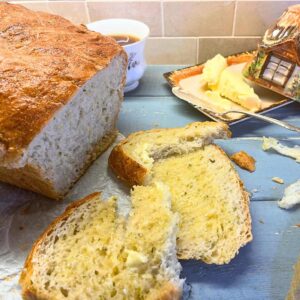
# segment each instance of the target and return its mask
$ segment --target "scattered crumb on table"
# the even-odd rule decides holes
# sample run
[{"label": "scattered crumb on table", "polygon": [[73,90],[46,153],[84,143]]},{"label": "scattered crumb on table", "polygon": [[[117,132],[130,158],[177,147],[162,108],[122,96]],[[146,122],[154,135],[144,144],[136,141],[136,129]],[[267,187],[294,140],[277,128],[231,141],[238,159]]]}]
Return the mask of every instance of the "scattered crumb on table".
[{"label": "scattered crumb on table", "polygon": [[256,162],[254,158],[244,151],[239,151],[230,156],[231,160],[237,164],[240,167],[250,172],[254,172],[256,168],[255,166],[255,162]]},{"label": "scattered crumb on table", "polygon": [[281,178],[279,177],[273,177],[272,180],[273,181],[279,184],[283,184],[284,182],[285,181]]},{"label": "scattered crumb on table", "polygon": [[259,223],[264,224],[264,221],[261,219],[259,219]]}]

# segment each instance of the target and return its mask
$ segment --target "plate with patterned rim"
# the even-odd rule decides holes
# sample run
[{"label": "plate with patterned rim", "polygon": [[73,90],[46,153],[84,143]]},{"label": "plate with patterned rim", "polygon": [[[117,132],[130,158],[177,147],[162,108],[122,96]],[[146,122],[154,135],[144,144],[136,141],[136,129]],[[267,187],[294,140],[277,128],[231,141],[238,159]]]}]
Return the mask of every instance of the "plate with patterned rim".
[{"label": "plate with patterned rim", "polygon": [[[205,93],[208,89],[201,79],[204,66],[205,63],[200,64],[180,69],[165,73],[163,75],[171,87],[173,94],[182,100],[187,102],[192,105],[198,110],[210,118],[216,121],[224,121],[230,124],[234,124],[250,118],[244,114],[228,114],[225,120],[218,115],[230,110],[239,110],[246,111],[246,109],[235,103],[227,99],[221,101],[212,99],[211,97],[207,97]],[[253,112],[258,114],[270,111],[289,104],[294,101],[276,93],[257,85],[249,80],[245,79],[247,83],[251,86],[262,101],[262,105],[260,109]],[[241,74],[247,63],[249,63],[253,58],[256,52],[252,51],[233,55],[226,57],[228,66],[231,71]]]}]

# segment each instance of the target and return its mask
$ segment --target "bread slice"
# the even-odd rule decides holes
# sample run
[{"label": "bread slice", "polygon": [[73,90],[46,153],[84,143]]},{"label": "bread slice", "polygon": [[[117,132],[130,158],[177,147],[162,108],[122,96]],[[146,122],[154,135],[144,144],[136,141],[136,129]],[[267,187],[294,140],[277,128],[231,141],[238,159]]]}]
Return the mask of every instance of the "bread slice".
[{"label": "bread slice", "polygon": [[286,300],[299,300],[300,298],[300,259],[298,259],[298,260],[294,267],[294,274],[291,283],[290,288],[286,297]]},{"label": "bread slice", "polygon": [[160,181],[169,186],[172,196],[172,207],[180,216],[179,230],[177,237],[177,253],[180,259],[198,259],[208,263],[222,264],[227,263],[238,253],[240,247],[244,245],[252,239],[251,228],[251,220],[249,210],[249,197],[241,181],[230,160],[221,148],[213,144],[208,144],[215,137],[226,138],[229,134],[227,126],[219,123],[207,122],[203,123],[194,123],[182,129],[164,129],[141,132],[131,135],[114,148],[108,162],[116,174],[130,184],[137,183],[145,185]]},{"label": "bread slice", "polygon": [[156,129],[137,132],[130,135],[113,149],[109,158],[109,165],[119,178],[132,185],[136,184],[141,185],[148,182],[152,167],[155,161],[171,155],[187,153],[201,148],[206,144],[211,143],[214,138],[227,138],[231,136],[228,126],[224,123],[208,122],[194,122],[182,128]]},{"label": "bread slice", "polygon": [[162,184],[157,183],[147,187],[134,187],[132,194],[132,208],[128,220],[118,215],[116,198],[112,197],[106,201],[102,201],[99,193],[92,194],[84,199],[76,202],[69,207],[64,214],[54,221],[36,242],[26,261],[20,280],[24,299],[169,299],[180,299],[183,282],[179,277],[181,268],[176,257],[176,232],[178,216],[170,210],[170,194],[167,188]]},{"label": "bread slice", "polygon": [[84,172],[94,159],[110,145],[116,136],[115,126],[122,100],[127,66],[127,57],[125,52],[113,39],[88,30],[85,26],[77,26],[61,17],[41,12],[35,12],[19,5],[0,2],[0,75],[3,82],[0,86],[0,180],[27,189],[37,192],[54,199],[61,199]]}]

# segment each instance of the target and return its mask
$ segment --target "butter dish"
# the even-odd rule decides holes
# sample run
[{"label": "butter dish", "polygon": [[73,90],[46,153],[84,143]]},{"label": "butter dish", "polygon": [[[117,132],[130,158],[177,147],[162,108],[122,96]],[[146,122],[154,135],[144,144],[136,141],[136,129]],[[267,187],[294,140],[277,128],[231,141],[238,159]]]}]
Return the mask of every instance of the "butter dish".
[{"label": "butter dish", "polygon": [[[283,96],[262,87],[246,79],[247,84],[255,91],[261,101],[261,105],[259,108],[247,109],[238,104],[218,95],[213,91],[209,90],[203,78],[203,71],[205,63],[201,64],[170,72],[164,73],[164,77],[173,89],[173,93],[179,98],[187,102],[192,105],[198,110],[210,118],[216,121],[223,121],[225,120],[218,115],[230,110],[247,111],[256,113],[260,113],[272,110],[291,103],[291,101]],[[241,76],[246,65],[254,59],[256,52],[250,52],[248,53],[242,53],[226,57],[228,67],[224,69]],[[228,114],[227,121],[230,125],[250,118],[246,114]]]}]

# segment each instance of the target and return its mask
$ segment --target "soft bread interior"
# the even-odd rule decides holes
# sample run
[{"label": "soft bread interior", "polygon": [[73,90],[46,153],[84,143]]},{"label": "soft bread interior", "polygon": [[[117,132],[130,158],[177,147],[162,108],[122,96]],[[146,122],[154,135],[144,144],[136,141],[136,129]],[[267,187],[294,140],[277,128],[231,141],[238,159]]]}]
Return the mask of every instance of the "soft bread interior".
[{"label": "soft bread interior", "polygon": [[214,138],[227,138],[230,134],[225,124],[212,122],[195,122],[183,128],[149,130],[132,134],[117,146],[113,150],[109,160],[109,164],[118,176],[131,184],[136,183],[145,185],[155,182],[160,181],[169,186],[172,196],[172,207],[180,216],[180,223],[177,244],[177,252],[180,258],[187,259],[199,259],[209,263],[222,264],[227,263],[237,254],[240,247],[244,245],[252,239],[251,228],[251,220],[249,210],[249,198],[231,162],[227,156],[218,146],[210,144]]},{"label": "soft bread interior", "polygon": [[129,299],[144,299],[146,295],[157,294],[167,282],[171,282],[175,287],[182,287],[182,280],[179,279],[181,268],[177,260],[176,253],[176,239],[178,216],[171,211],[171,196],[168,188],[160,183],[155,183],[149,187],[135,186],[132,192],[132,211],[129,216],[125,238],[125,246],[124,251],[126,268],[123,275],[125,285],[132,284],[139,287],[134,293],[127,295]]},{"label": "soft bread interior", "polygon": [[140,132],[130,135],[127,142],[122,145],[125,153],[140,164],[147,169],[151,169],[155,160],[170,156],[170,155],[187,153],[196,149],[202,148],[206,144],[211,143],[214,138],[226,138],[231,135],[226,125],[222,123],[202,122],[194,122],[183,128],[174,128],[159,130],[152,130]]},{"label": "soft bread interior", "polygon": [[118,215],[116,199],[112,198],[107,201],[102,201],[99,196],[77,208],[68,218],[64,218],[56,224],[40,242],[34,251],[31,261],[33,271],[30,277],[32,285],[31,290],[35,290],[37,298],[45,297],[51,299],[159,299],[158,295],[168,286],[175,295],[174,299],[178,299],[183,282],[179,279],[180,267],[176,257],[176,229],[178,217],[170,211],[170,194],[167,188],[161,184],[154,184],[148,187],[135,187],[132,193],[132,209],[127,221]]},{"label": "soft bread interior", "polygon": [[191,258],[200,259],[207,263],[212,263],[219,264],[228,263],[237,253],[239,248],[251,239],[250,223],[248,207],[248,196],[241,186],[239,179],[227,156],[220,148],[215,145],[208,145],[203,148],[189,153],[170,157],[157,161],[154,165],[151,172],[151,181],[155,181],[160,180],[169,186],[172,194],[172,208],[180,214],[180,221],[177,244],[179,258]]},{"label": "soft bread interior", "polygon": [[[85,83],[68,103],[60,109],[37,136],[33,140],[19,161],[5,165],[4,167],[17,171],[26,165],[32,166],[38,170],[45,183],[50,183],[57,194],[64,195],[70,187],[82,174],[87,167],[97,156],[101,152],[112,142],[115,135],[115,124],[123,96],[123,84],[125,59],[123,55],[114,58],[108,66]],[[31,180],[27,179],[31,184],[31,189],[43,193],[47,193],[38,185],[38,181],[33,176]],[[32,175],[26,174],[27,177]]]}]

